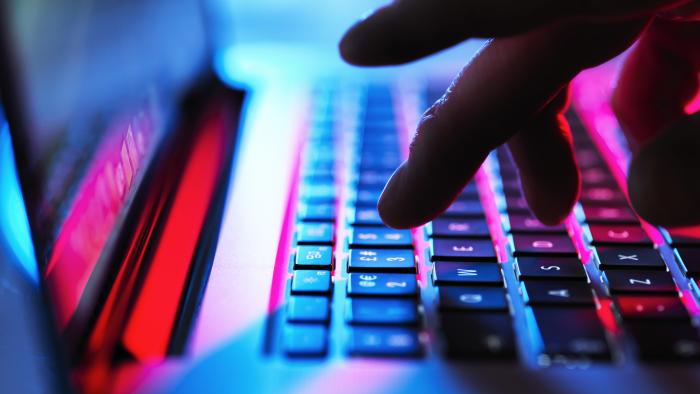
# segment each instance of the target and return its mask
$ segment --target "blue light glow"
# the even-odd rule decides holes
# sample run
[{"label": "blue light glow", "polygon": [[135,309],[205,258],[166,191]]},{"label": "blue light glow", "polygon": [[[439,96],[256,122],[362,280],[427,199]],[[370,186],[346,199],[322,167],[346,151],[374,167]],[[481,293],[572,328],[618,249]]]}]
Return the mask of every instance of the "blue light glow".
[{"label": "blue light glow", "polygon": [[39,275],[26,212],[17,174],[9,129],[8,125],[0,117],[0,238],[14,255],[16,261],[27,275],[34,283],[38,282]]}]

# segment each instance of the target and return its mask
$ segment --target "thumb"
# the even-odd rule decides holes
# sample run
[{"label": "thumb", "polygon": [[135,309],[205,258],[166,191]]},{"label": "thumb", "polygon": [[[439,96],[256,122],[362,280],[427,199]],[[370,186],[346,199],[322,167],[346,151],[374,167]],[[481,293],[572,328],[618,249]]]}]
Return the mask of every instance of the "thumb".
[{"label": "thumb", "polygon": [[647,142],[633,158],[629,168],[628,183],[630,201],[641,217],[654,224],[669,227],[686,226],[700,224],[700,112],[681,119]]}]

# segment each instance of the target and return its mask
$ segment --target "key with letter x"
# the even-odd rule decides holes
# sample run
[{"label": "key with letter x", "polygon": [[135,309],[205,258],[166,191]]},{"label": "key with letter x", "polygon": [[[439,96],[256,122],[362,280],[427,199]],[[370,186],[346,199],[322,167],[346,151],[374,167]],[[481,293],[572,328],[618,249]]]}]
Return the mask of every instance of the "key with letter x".
[{"label": "key with letter x", "polygon": [[658,251],[652,248],[627,248],[605,247],[599,247],[595,249],[600,270],[617,269],[639,269],[666,270],[666,266]]}]

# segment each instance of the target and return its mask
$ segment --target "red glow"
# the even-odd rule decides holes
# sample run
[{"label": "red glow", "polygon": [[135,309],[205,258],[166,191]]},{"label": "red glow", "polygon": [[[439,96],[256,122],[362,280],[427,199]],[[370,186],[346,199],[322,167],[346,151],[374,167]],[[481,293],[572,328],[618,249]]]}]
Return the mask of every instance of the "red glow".
[{"label": "red glow", "polygon": [[167,352],[171,332],[177,316],[181,297],[186,284],[197,243],[219,176],[225,153],[225,126],[224,113],[220,110],[212,114],[204,121],[187,162],[167,219],[162,231],[160,240],[151,262],[151,266],[123,336],[123,344],[137,359],[145,359],[153,357],[161,357]]},{"label": "red glow", "polygon": [[700,239],[700,226],[692,226],[690,227],[681,227],[670,229],[668,231],[672,238],[679,238],[684,239],[682,238],[693,239]]},{"label": "red glow", "polygon": [[598,299],[600,306],[597,311],[598,316],[603,325],[606,329],[608,331],[617,336],[620,332],[620,328],[613,312],[612,305],[612,301],[609,299]]}]

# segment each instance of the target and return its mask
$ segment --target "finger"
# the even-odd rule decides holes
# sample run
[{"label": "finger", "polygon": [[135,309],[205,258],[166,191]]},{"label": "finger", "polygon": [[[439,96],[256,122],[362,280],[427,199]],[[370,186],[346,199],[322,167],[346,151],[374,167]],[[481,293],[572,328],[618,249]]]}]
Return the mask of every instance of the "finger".
[{"label": "finger", "polygon": [[668,227],[687,226],[700,223],[700,166],[698,155],[700,151],[700,112],[690,117],[684,117],[655,137],[642,147],[631,163],[628,178],[628,186],[631,203],[641,217],[655,224]]},{"label": "finger", "polygon": [[444,97],[424,114],[411,147],[409,158],[391,178],[379,202],[380,214],[388,225],[401,228],[417,226],[433,218],[446,209],[465,184],[471,179],[489,151],[507,141],[523,124],[527,124],[581,69],[603,62],[626,48],[643,28],[645,22],[627,22],[611,24],[581,24],[551,27],[516,37],[494,40],[463,70]]},{"label": "finger", "polygon": [[685,115],[684,108],[694,97],[698,89],[697,70],[700,62],[697,58],[700,53],[700,23],[675,23],[657,20],[644,34],[625,62],[612,101],[613,107],[630,143],[633,148],[645,142],[662,130]]},{"label": "finger", "polygon": [[580,177],[574,154],[571,132],[563,113],[568,105],[568,88],[565,88],[530,124],[510,139],[508,143],[509,150],[519,170],[523,192],[532,212],[542,223],[554,225],[563,221],[571,210],[578,197],[580,186]]},{"label": "finger", "polygon": [[581,18],[606,18],[639,15],[653,10],[664,9],[689,0],[593,0],[581,1],[535,0],[401,0],[379,9],[352,27],[341,40],[340,51],[343,58],[350,63],[358,65],[380,65],[405,63],[442,50],[471,37],[495,37],[524,32],[560,19]]}]

